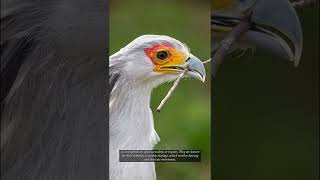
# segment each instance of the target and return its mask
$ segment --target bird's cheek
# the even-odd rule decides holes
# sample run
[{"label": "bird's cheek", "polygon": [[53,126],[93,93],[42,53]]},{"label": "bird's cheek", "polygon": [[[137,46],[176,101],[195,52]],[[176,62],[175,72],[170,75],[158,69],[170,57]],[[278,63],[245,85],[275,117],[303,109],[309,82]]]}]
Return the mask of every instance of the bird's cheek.
[{"label": "bird's cheek", "polygon": [[176,54],[178,55],[173,55],[165,62],[167,63],[155,65],[153,72],[171,73],[178,74],[176,73],[181,73],[181,69],[176,68],[178,67],[182,67],[184,65],[187,58],[187,56],[182,54]]}]

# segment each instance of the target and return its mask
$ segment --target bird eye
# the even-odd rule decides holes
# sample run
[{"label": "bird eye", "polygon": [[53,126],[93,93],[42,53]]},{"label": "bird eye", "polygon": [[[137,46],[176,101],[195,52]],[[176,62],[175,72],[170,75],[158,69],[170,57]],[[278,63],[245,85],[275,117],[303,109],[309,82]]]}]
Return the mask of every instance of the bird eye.
[{"label": "bird eye", "polygon": [[156,56],[158,60],[165,60],[168,56],[168,52],[164,51],[161,51],[157,52]]}]

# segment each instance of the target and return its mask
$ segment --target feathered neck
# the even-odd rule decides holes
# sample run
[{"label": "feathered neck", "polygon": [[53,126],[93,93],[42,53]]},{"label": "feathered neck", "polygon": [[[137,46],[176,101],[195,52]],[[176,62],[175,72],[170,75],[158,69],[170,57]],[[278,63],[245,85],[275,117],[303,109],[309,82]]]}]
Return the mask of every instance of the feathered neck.
[{"label": "feathered neck", "polygon": [[140,81],[136,81],[120,76],[115,84],[111,93],[109,107],[109,114],[110,144],[110,148],[118,149],[152,149],[155,144],[158,140],[158,137],[154,129],[153,118],[152,113],[150,107],[150,100],[153,87],[151,83]]},{"label": "feathered neck", "polygon": [[152,150],[159,138],[154,128],[152,113],[150,107],[150,100],[153,87],[147,83],[133,81],[120,76],[115,83],[110,96],[109,107],[109,138],[110,142],[109,146],[110,170],[110,179],[120,180],[121,179],[129,179],[154,180],[156,179],[156,175],[154,162],[120,163],[119,160],[119,150]]}]

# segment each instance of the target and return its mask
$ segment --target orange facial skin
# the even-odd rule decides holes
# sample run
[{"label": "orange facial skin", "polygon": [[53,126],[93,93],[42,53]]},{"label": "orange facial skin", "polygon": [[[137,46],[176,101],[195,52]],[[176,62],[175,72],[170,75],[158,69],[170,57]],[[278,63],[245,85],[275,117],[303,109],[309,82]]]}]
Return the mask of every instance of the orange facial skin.
[{"label": "orange facial skin", "polygon": [[[155,72],[175,73],[179,73],[182,71],[171,67],[181,66],[184,64],[186,59],[187,59],[187,55],[175,49],[169,45],[167,44],[159,44],[157,45],[152,46],[154,47],[149,48],[144,51],[145,53],[150,59],[155,66],[154,71]],[[158,59],[157,57],[157,53],[161,51],[165,51],[168,55],[165,59]]]}]

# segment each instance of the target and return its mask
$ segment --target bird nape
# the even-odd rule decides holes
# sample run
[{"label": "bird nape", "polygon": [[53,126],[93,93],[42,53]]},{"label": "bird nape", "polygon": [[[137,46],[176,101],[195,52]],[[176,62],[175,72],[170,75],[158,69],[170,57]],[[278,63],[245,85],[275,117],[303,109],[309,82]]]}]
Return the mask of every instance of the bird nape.
[{"label": "bird nape", "polygon": [[187,68],[186,75],[202,81],[205,79],[205,69],[201,61],[190,53],[188,47],[184,44],[173,38],[161,35],[144,35],[139,37],[117,52],[109,57],[109,82],[112,88],[110,95],[109,110],[110,150],[109,148],[110,166],[109,171],[111,180],[130,179],[148,180],[156,178],[154,162],[131,162],[127,163],[123,162],[119,162],[119,150],[152,150],[154,145],[160,140],[154,128],[152,112],[150,108],[150,101],[152,89],[163,83],[175,80]]}]

